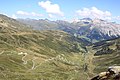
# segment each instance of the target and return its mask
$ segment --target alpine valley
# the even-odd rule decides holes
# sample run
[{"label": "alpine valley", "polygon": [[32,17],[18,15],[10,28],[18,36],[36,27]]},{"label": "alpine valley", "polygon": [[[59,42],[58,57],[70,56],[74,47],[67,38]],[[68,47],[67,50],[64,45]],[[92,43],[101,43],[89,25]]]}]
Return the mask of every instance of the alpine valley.
[{"label": "alpine valley", "polygon": [[116,65],[120,66],[120,24],[118,24],[114,22],[109,22],[104,20],[98,19],[83,18],[76,22],[77,21],[70,22],[58,20],[56,21],[51,21],[47,19],[42,19],[38,20],[32,19],[13,19],[4,15],[0,14],[0,80],[89,80],[93,77],[100,72],[105,71],[109,66],[113,66]]}]

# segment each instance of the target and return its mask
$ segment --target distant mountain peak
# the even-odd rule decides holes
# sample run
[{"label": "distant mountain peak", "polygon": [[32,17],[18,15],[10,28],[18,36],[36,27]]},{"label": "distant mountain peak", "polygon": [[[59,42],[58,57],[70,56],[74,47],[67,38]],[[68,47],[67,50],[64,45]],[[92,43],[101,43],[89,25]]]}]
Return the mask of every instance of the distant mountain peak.
[{"label": "distant mountain peak", "polygon": [[83,19],[79,19],[82,20],[93,20],[90,18],[81,18]]}]

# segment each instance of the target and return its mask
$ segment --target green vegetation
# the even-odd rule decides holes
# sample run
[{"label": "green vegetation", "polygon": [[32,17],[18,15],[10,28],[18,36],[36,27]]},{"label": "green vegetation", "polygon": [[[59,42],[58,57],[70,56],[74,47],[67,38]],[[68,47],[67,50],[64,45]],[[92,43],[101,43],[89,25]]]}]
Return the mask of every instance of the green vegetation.
[{"label": "green vegetation", "polygon": [[120,65],[119,60],[120,62],[120,54],[119,56],[120,50],[120,39],[114,39],[112,40],[99,42],[94,44],[95,45],[90,46],[91,44],[89,41],[89,39],[82,36],[78,36],[76,37],[69,34],[63,31],[57,30],[48,30],[42,31],[32,30],[29,26],[22,24],[15,20],[2,15],[0,15],[0,80],[90,80],[93,76],[102,71],[106,70],[107,67],[113,65]]},{"label": "green vegetation", "polygon": [[[25,26],[28,26],[23,24],[22,24],[15,20],[3,15],[0,15],[0,80],[68,80],[73,79],[77,80],[81,78],[82,79],[84,80],[90,77],[88,75],[86,72],[85,73],[82,66],[84,65],[83,55],[83,51],[84,49],[81,44],[79,39],[74,39],[74,37],[62,31],[50,31],[52,30],[46,31],[39,31],[33,30],[30,28]],[[83,76],[85,77],[80,77]]]},{"label": "green vegetation", "polygon": [[70,35],[62,31],[38,31],[34,31],[29,30],[31,31],[27,31],[12,33],[0,33],[0,76],[1,80],[42,80],[40,79],[47,80],[71,80],[69,79],[79,80],[80,78],[83,80],[88,80],[86,79],[90,77],[89,76],[88,72],[84,72],[84,68],[83,65],[85,64],[83,55],[86,51],[80,42],[77,38],[75,39]]},{"label": "green vegetation", "polygon": [[[106,71],[109,66],[116,66],[114,65],[120,66],[120,48],[119,47],[120,43],[120,39],[118,38],[119,39],[115,39],[107,41],[99,42],[95,44],[94,49],[97,51],[96,54],[98,56],[94,57],[94,62],[96,66],[95,70],[93,70],[97,73],[104,71]],[[97,53],[99,53],[97,52],[102,53],[98,55]]]}]

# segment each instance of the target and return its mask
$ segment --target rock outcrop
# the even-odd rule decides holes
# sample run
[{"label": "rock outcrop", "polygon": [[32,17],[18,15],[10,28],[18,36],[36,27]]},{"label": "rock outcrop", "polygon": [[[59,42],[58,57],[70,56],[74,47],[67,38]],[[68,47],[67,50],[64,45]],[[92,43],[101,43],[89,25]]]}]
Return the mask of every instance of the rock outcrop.
[{"label": "rock outcrop", "polygon": [[110,66],[107,71],[99,73],[98,75],[91,79],[92,80],[120,80],[120,66]]}]

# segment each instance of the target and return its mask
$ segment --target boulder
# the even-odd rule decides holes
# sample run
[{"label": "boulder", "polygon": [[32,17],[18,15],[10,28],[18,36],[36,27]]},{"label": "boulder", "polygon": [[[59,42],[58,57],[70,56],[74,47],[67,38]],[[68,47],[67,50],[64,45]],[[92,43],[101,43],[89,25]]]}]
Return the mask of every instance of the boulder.
[{"label": "boulder", "polygon": [[110,66],[109,68],[108,66],[108,71],[99,73],[99,74],[91,79],[92,80],[120,80],[120,66]]}]

